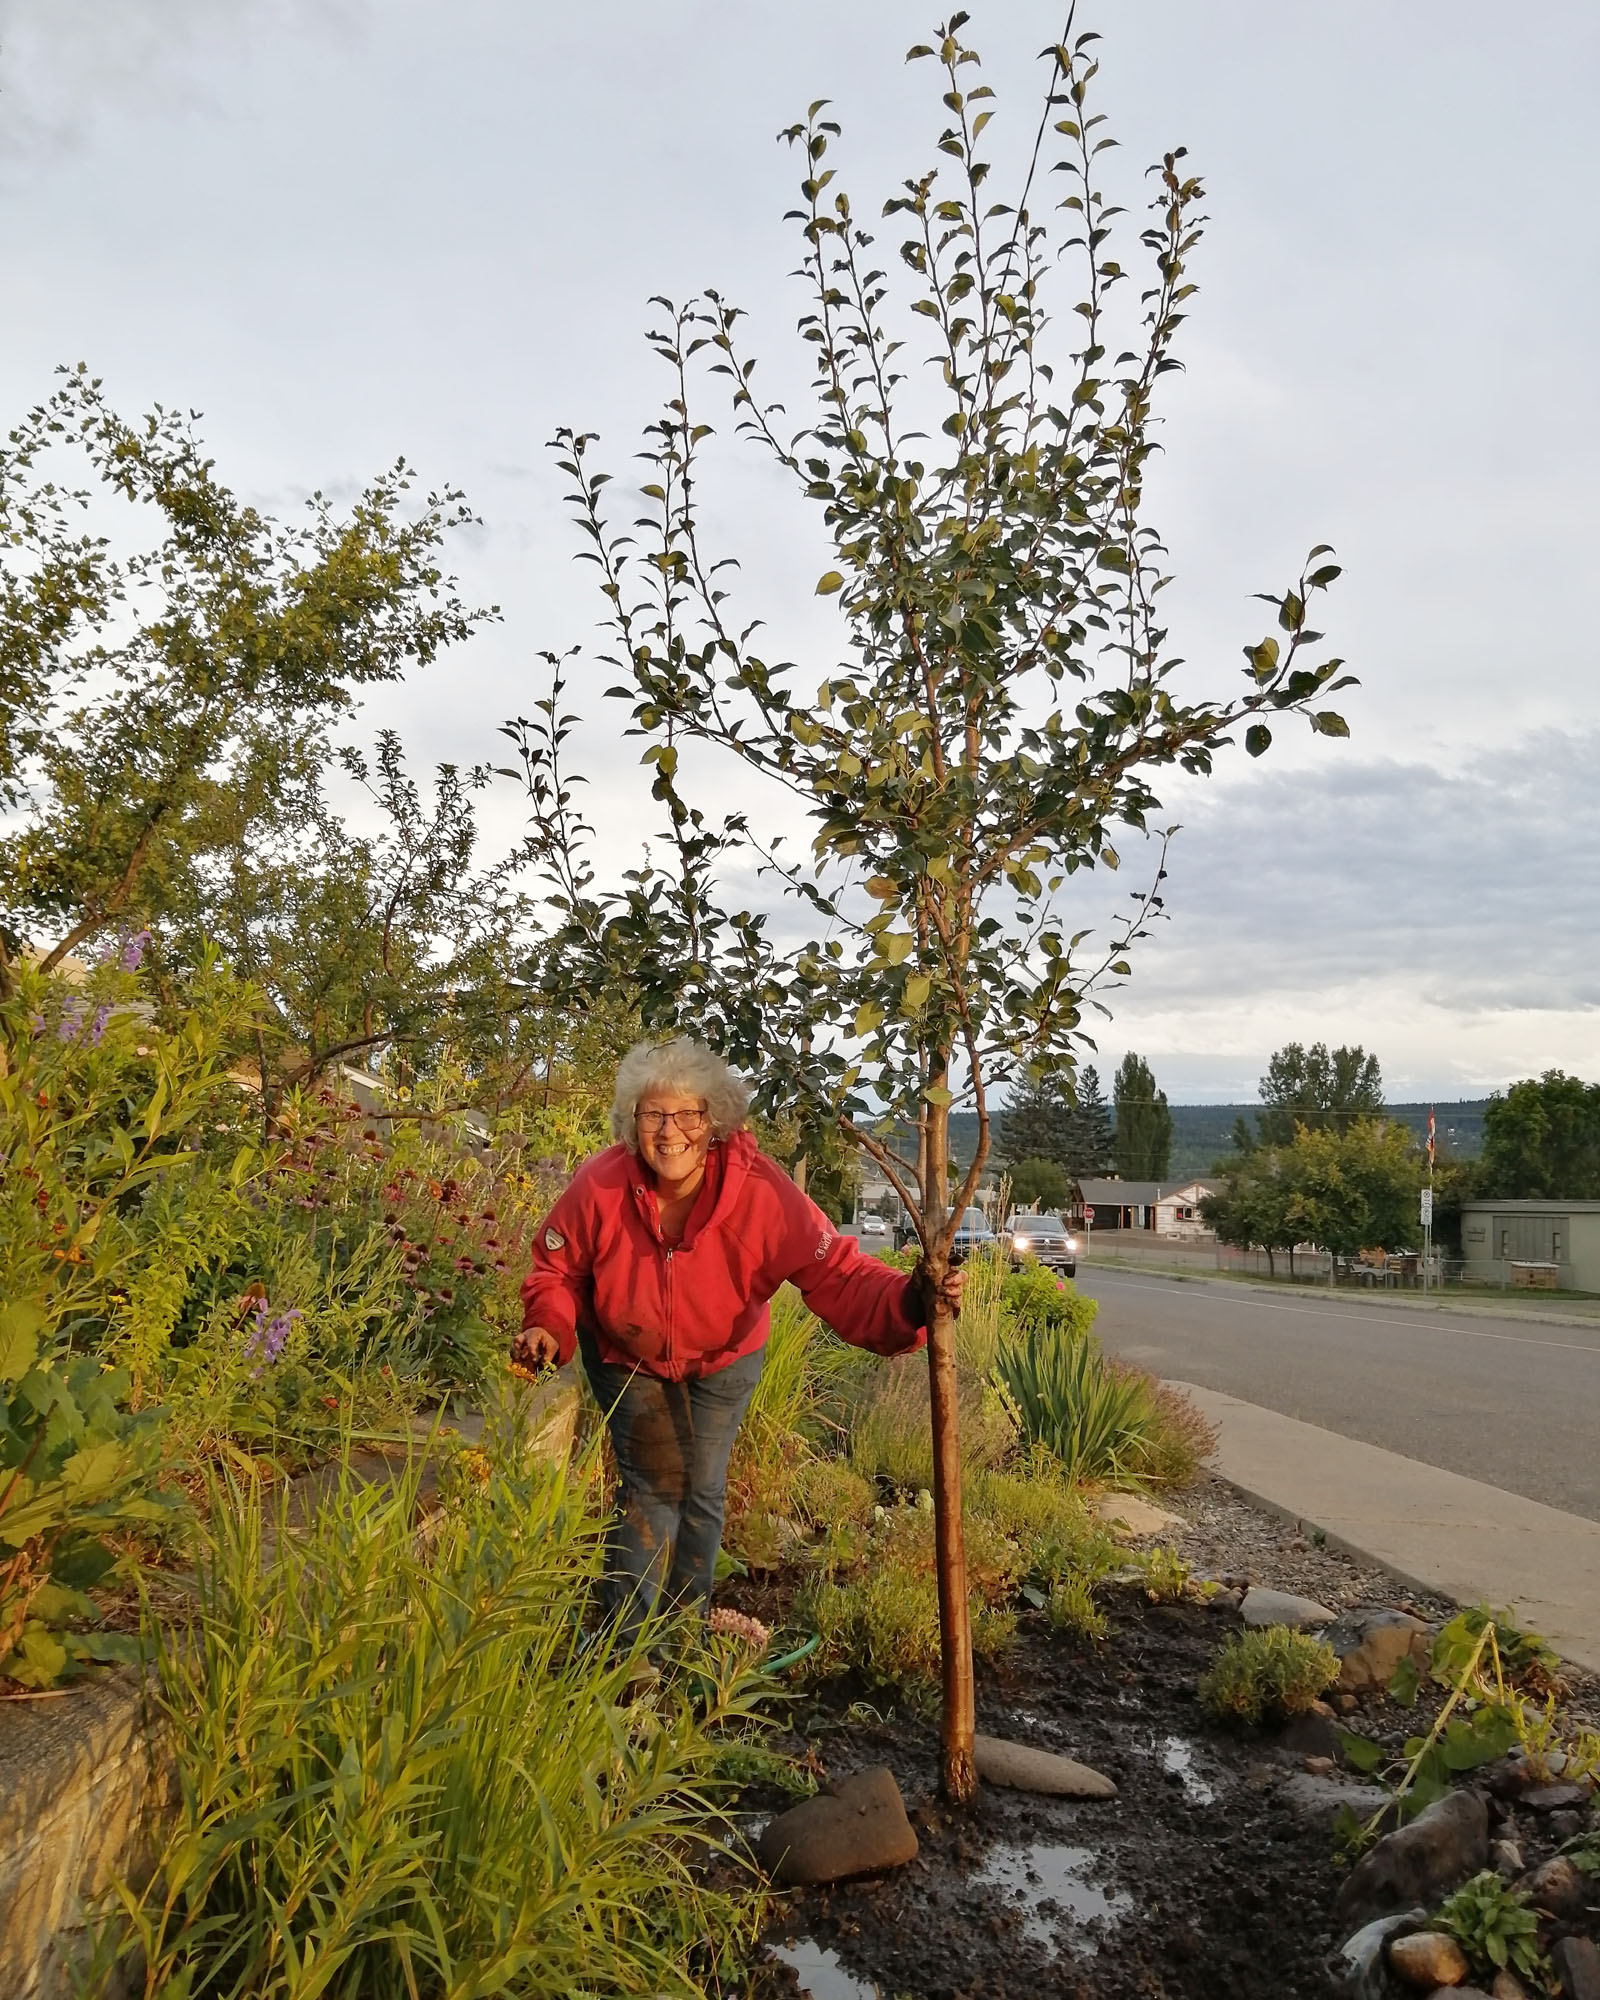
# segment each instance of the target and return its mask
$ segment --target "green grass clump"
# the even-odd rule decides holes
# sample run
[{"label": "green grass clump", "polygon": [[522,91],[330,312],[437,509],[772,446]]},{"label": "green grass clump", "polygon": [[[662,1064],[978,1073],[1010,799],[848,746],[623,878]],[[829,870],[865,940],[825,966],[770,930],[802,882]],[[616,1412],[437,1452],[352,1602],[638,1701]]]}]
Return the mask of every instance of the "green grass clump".
[{"label": "green grass clump", "polygon": [[865,1526],[872,1522],[877,1495],[871,1482],[844,1460],[814,1458],[801,1465],[796,1476],[796,1497],[800,1519],[823,1532],[839,1524]]},{"label": "green grass clump", "polygon": [[490,1446],[488,1477],[415,1533],[416,1475],[387,1492],[346,1482],[325,1496],[304,1532],[264,1520],[259,1488],[218,1484],[196,1553],[190,1629],[161,1644],[159,1685],[182,1795],[147,1888],[120,1887],[120,1907],[101,1933],[94,1991],[112,1989],[114,1961],[141,1962],[140,1992],[377,2000],[455,1993],[560,2000],[573,1993],[696,1996],[736,1966],[753,1933],[757,1896],[709,1891],[697,1874],[724,1736],[749,1741],[752,1717],[741,1669],[709,1652],[700,1680],[703,1708],[670,1681],[646,1708],[626,1704],[639,1653],[585,1641],[576,1619],[598,1573],[605,1526],[595,1502],[595,1454],[576,1472],[506,1470],[515,1454]]},{"label": "green grass clump", "polygon": [[1283,1625],[1234,1633],[1224,1643],[1198,1685],[1199,1701],[1217,1719],[1254,1725],[1307,1712],[1338,1675],[1341,1663],[1329,1644]]}]

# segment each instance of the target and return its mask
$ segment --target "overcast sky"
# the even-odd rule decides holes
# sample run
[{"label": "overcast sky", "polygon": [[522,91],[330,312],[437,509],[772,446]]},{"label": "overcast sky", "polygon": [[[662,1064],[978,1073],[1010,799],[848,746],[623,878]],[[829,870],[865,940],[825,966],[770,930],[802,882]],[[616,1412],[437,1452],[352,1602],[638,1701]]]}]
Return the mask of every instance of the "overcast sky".
[{"label": "overcast sky", "polygon": [[[1136,1046],[1174,1099],[1249,1097],[1272,1049],[1288,1039],[1358,1040],[1379,1054],[1392,1097],[1465,1095],[1553,1065],[1600,1077],[1600,804],[1596,804],[1597,250],[1590,153],[1600,62],[1600,10],[1582,0],[1543,0],[1517,13],[1459,0],[1287,7],[1279,0],[1103,0],[1078,16],[1104,32],[1101,104],[1120,140],[1119,190],[1136,205],[1145,163],[1178,142],[1207,181],[1209,218],[1183,375],[1169,398],[1154,502],[1179,576],[1169,601],[1175,643],[1205,687],[1222,686],[1263,624],[1249,593],[1285,583],[1312,542],[1333,542],[1346,569],[1321,621],[1364,684],[1345,699],[1349,743],[1289,732],[1270,758],[1172,794],[1171,910],[1100,1032],[1103,1069]],[[419,759],[491,755],[495,725],[542,693],[535,652],[591,638],[598,608],[544,443],[559,422],[598,430],[620,471],[661,388],[643,340],[650,294],[718,285],[748,307],[772,390],[797,384],[791,158],[773,134],[824,95],[846,125],[838,163],[862,213],[931,161],[941,115],[930,70],[901,61],[937,15],[902,3],[563,5],[517,0],[0,0],[0,413],[8,424],[47,389],[56,362],[86,360],[129,414],[157,400],[198,409],[222,476],[257,503],[291,512],[311,487],[346,496],[402,451],[429,481],[463,485],[485,522],[454,554],[470,594],[503,607],[503,621],[387,704]],[[829,608],[813,599],[821,532],[757,462],[730,453],[710,520],[744,562],[741,599],[820,680],[835,658]],[[970,10],[1005,132],[1028,131],[1060,9],[1014,0]],[[617,852],[642,824],[631,750],[598,699],[583,743],[595,816]]]}]

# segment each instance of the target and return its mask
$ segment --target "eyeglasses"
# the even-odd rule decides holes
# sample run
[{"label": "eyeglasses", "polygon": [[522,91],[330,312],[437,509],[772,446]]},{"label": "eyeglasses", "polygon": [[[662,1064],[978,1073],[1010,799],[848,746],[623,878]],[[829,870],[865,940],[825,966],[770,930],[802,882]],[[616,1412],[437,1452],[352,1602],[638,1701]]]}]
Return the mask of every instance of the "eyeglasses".
[{"label": "eyeglasses", "polygon": [[696,1133],[706,1121],[707,1114],[699,1109],[676,1111],[635,1111],[636,1123],[641,1130],[654,1134],[660,1134],[669,1123],[675,1124],[678,1130],[687,1135]]}]

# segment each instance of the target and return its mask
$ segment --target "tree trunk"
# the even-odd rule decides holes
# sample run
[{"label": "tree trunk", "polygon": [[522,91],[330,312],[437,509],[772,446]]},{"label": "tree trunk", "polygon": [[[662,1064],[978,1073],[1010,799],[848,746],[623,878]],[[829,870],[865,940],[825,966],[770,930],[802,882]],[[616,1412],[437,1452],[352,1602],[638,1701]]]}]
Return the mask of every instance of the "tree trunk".
[{"label": "tree trunk", "polygon": [[965,1804],[975,1795],[977,1782],[974,1760],[975,1694],[972,1644],[962,1528],[962,1498],[954,1318],[936,1297],[945,1271],[943,1257],[929,1259],[927,1281],[937,1574],[941,1631],[942,1685],[941,1777],[944,1796],[953,1803]]},{"label": "tree trunk", "polygon": [[[927,1179],[923,1189],[930,1235],[924,1265],[931,1398],[937,1577],[940,1617],[942,1674],[941,1783],[945,1798],[955,1804],[968,1804],[976,1794],[974,1669],[964,1550],[956,1352],[954,1318],[939,1295],[948,1267],[948,1232],[945,1226],[948,1147],[945,1107],[930,1107],[927,1135]],[[934,1079],[943,1082],[943,1064]]]},{"label": "tree trunk", "polygon": [[807,1157],[806,1153],[801,1153],[795,1159],[792,1170],[792,1178],[795,1185],[801,1192],[805,1192],[807,1187]]}]

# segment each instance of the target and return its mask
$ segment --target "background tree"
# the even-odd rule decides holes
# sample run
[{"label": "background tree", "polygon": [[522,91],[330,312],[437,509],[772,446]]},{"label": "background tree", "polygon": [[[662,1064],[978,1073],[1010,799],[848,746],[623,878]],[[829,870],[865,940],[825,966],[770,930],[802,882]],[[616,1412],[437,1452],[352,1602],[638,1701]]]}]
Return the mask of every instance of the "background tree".
[{"label": "background tree", "polygon": [[[351,708],[355,688],[394,679],[467,635],[482,616],[463,605],[437,561],[445,534],[471,517],[454,491],[410,499],[411,477],[403,462],[371,485],[346,518],[316,494],[304,527],[288,529],[242,504],[219,481],[186,420],[159,408],[136,426],[123,422],[80,366],[0,446],[0,802],[14,822],[0,845],[0,936],[9,955],[26,939],[40,947],[46,970],[111,926],[127,929],[197,909],[203,898],[192,877],[197,861],[237,843],[242,828],[257,842],[307,807],[318,769],[328,759],[327,725]],[[90,499],[51,476],[57,452],[80,453],[105,495],[148,510],[158,529],[154,540],[117,554],[108,535],[80,532],[77,516]]]},{"label": "background tree", "polygon": [[1518,1081],[1505,1092],[1492,1094],[1484,1114],[1484,1143],[1480,1161],[1481,1193],[1506,1199],[1600,1199],[1600,1087],[1552,1069],[1541,1078]]},{"label": "background tree", "polygon": [[1221,1242],[1243,1249],[1262,1249],[1268,1257],[1269,1274],[1275,1274],[1275,1256],[1287,1252],[1291,1276],[1295,1249],[1305,1237],[1294,1212],[1295,1178],[1292,1148],[1253,1148],[1233,1161],[1224,1174],[1222,1186],[1202,1198],[1200,1213]]},{"label": "background tree", "polygon": [[1022,1160],[1010,1169],[1011,1194],[1014,1205],[1021,1207],[1037,1206],[1043,1212],[1062,1212],[1070,1206],[1073,1198],[1073,1180],[1057,1162],[1047,1158],[1034,1157]]},{"label": "background tree", "polygon": [[1124,1179],[1162,1182],[1169,1175],[1173,1122],[1165,1093],[1158,1091],[1152,1071],[1141,1057],[1130,1051],[1119,1066],[1114,1082],[1114,1099],[1116,1108],[1115,1151],[1118,1172]]},{"label": "background tree", "polygon": [[1243,1118],[1236,1122],[1234,1138],[1237,1151],[1256,1144],[1281,1146],[1292,1143],[1297,1125],[1343,1133],[1356,1119],[1373,1117],[1383,1111],[1385,1103],[1379,1062],[1359,1046],[1342,1046],[1330,1052],[1325,1042],[1306,1047],[1295,1042],[1275,1052],[1258,1086],[1263,1109],[1257,1116],[1254,1131]]},{"label": "background tree", "polygon": [[[1232,701],[1187,699],[1159,612],[1166,554],[1144,511],[1153,407],[1190,299],[1202,187],[1175,150],[1154,170],[1146,288],[1119,314],[1127,266],[1112,250],[1114,207],[1094,178],[1107,143],[1090,103],[1093,36],[1048,49],[1046,98],[1009,201],[996,195],[983,136],[994,111],[958,14],[911,58],[936,65],[946,114],[937,167],[908,180],[888,203],[909,310],[898,313],[888,269],[826,159],[839,128],[819,101],[785,136],[805,161],[797,219],[810,301],[800,331],[815,360],[815,409],[796,436],[756,398],[738,310],[717,293],[663,313],[652,341],[671,383],[663,415],[647,432],[642,502],[614,517],[590,433],[563,431],[556,441],[609,612],[611,654],[668,822],[665,840],[614,892],[597,888],[560,760],[567,731],[562,676],[535,715],[513,724],[561,929],[546,963],[556,992],[623,976],[652,1024],[689,1023],[756,1075],[764,1104],[808,1103],[872,1155],[905,1204],[920,1244],[928,1321],[944,1696],[942,1783],[958,1801],[974,1793],[972,1659],[963,1555],[954,1326],[939,1298],[957,1219],[987,1166],[996,1088],[1018,1070],[1070,1067],[1086,991],[1118,973],[1160,902],[1161,859],[1108,938],[1088,944],[1063,892],[1081,870],[1120,865],[1118,842],[1149,833],[1164,770],[1203,774],[1240,729],[1252,755],[1268,747],[1270,715],[1298,711],[1324,734],[1347,733],[1337,714],[1314,706],[1338,681],[1338,661],[1312,662],[1308,602],[1338,574],[1319,549],[1293,587],[1271,598],[1279,631],[1246,648],[1245,689]],[[734,616],[730,564],[707,545],[699,502],[707,425],[696,410],[698,361],[729,384],[739,425],[821,510],[836,556],[816,588],[840,607],[842,655],[819,678],[760,651],[760,623]],[[694,744],[715,744],[796,801],[811,819],[812,857],[793,859],[735,814],[714,821],[694,798]],[[753,861],[816,917],[811,941],[774,952],[761,913],[724,906],[719,882]],[[977,1111],[975,1156],[951,1193],[948,1114],[959,1095]],[[1048,299],[1073,248],[1082,281],[1059,336]],[[917,1133],[914,1166],[888,1149],[897,1120]],[[923,329],[925,369],[907,346]]]},{"label": "background tree", "polygon": [[1076,1073],[1066,1148],[1066,1166],[1075,1178],[1106,1176],[1114,1172],[1116,1164],[1114,1129],[1095,1065],[1086,1065]]},{"label": "background tree", "polygon": [[1014,1084],[995,1122],[995,1145],[1002,1158],[1014,1166],[1029,1159],[1054,1163],[1064,1173],[1073,1150],[1073,1094],[1061,1071],[1049,1071],[1039,1075],[1025,1075]]}]

